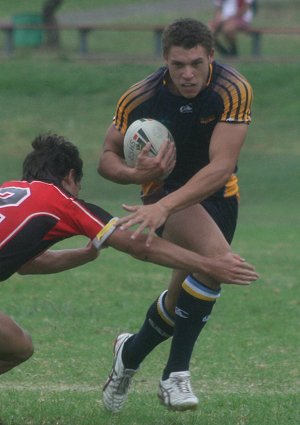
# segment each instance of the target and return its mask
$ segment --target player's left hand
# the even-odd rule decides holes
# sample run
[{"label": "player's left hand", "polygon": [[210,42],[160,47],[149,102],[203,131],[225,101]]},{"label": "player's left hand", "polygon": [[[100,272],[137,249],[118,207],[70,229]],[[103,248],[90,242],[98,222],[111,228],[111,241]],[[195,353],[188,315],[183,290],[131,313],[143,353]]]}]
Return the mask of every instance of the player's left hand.
[{"label": "player's left hand", "polygon": [[121,230],[125,230],[129,228],[134,225],[139,224],[137,228],[130,237],[134,239],[141,233],[146,229],[148,230],[148,236],[146,240],[146,245],[150,246],[151,243],[155,234],[155,230],[164,224],[168,216],[167,210],[158,202],[150,205],[129,205],[123,204],[123,208],[127,211],[131,212],[131,214],[119,219],[116,224]]}]

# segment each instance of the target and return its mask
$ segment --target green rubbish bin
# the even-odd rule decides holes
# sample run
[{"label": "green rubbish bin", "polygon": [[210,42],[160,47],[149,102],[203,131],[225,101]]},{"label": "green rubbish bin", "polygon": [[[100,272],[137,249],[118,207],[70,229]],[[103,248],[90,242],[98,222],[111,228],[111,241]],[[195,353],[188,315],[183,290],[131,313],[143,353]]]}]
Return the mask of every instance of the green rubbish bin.
[{"label": "green rubbish bin", "polygon": [[[16,47],[36,47],[41,45],[43,41],[43,29],[15,29],[14,32],[14,43]],[[28,25],[42,25],[43,23],[42,16],[37,14],[32,14],[28,13],[26,14],[20,14],[13,16],[12,20],[14,25],[21,25],[19,26]]]}]

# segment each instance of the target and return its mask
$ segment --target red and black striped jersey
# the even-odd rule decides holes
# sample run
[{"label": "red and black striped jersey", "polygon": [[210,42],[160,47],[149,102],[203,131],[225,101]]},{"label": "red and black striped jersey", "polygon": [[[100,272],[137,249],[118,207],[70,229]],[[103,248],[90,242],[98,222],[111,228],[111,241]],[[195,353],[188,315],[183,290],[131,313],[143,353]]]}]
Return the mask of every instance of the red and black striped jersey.
[{"label": "red and black striped jersey", "polygon": [[0,185],[0,280],[5,280],[20,268],[24,263],[38,255],[55,243],[66,238],[77,235],[83,235],[93,239],[113,217],[101,208],[92,204],[76,199],[62,189],[53,184],[37,181],[10,181]]},{"label": "red and black striped jersey", "polygon": [[[130,87],[118,101],[114,122],[117,128],[124,134],[131,123],[140,118],[152,118],[158,120],[169,129],[175,140],[177,155],[176,166],[165,182],[178,187],[184,184],[197,172],[209,163],[209,145],[214,128],[218,122],[224,122],[234,124],[244,123],[249,124],[251,119],[252,90],[248,81],[238,72],[229,66],[214,62],[210,67],[209,77],[205,88],[194,98],[190,99],[171,93],[166,86],[165,82],[168,71],[164,66],[143,80]],[[237,178],[234,174],[226,186],[218,193],[222,196],[231,196],[238,192]],[[144,187],[144,193],[148,189]],[[149,184],[148,188],[153,185]]]}]

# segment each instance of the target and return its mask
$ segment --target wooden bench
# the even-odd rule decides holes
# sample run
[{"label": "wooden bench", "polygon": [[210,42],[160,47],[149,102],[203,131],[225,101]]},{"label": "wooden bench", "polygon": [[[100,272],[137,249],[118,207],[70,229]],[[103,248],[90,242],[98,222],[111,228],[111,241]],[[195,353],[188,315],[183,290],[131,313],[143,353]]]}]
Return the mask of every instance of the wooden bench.
[{"label": "wooden bench", "polygon": [[88,39],[89,34],[93,31],[128,32],[152,32],[154,35],[154,55],[160,58],[161,52],[161,38],[164,26],[160,25],[140,24],[125,25],[119,24],[101,24],[97,25],[79,24],[74,24],[58,25],[57,27],[44,25],[15,25],[11,23],[0,23],[0,30],[5,33],[4,51],[7,55],[11,55],[15,49],[14,42],[14,31],[18,29],[25,30],[41,30],[45,31],[50,30],[56,30],[61,31],[70,30],[74,30],[78,31],[79,37],[79,53],[83,55],[87,54],[89,52]]},{"label": "wooden bench", "polygon": [[258,57],[262,55],[262,36],[265,35],[300,35],[300,27],[292,28],[265,27],[258,28],[250,27],[245,33],[249,35],[252,39],[251,48],[251,53],[253,57]]},{"label": "wooden bench", "polygon": [[[52,30],[56,29],[60,31],[70,30],[74,30],[78,31],[79,37],[79,53],[83,55],[87,54],[89,52],[88,41],[89,34],[93,31],[136,32],[152,32],[154,35],[154,57],[161,57],[161,38],[164,27],[163,25],[139,24],[126,25],[118,24],[103,24],[95,25],[75,24],[63,25],[61,24],[56,27],[43,25],[15,25],[11,23],[0,23],[0,30],[5,32],[4,51],[7,55],[11,55],[15,49],[14,42],[14,31],[18,29]],[[300,28],[279,28],[265,27],[259,28],[252,27],[244,32],[252,38],[251,47],[251,52],[252,56],[257,57],[261,56],[262,52],[262,35],[300,35]]]}]

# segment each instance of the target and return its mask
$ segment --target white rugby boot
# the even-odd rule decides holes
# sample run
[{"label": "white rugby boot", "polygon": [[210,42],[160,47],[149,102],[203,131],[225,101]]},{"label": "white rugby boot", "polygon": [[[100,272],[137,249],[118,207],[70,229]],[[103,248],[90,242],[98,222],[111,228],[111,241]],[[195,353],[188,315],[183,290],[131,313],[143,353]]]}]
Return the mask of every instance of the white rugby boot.
[{"label": "white rugby boot", "polygon": [[130,369],[126,369],[123,364],[122,357],[122,353],[125,342],[133,335],[128,333],[123,333],[118,336],[115,341],[114,346],[114,362],[111,371],[103,388],[103,403],[106,409],[112,412],[119,412],[122,408],[127,399],[128,395],[128,391],[133,377],[137,370]]},{"label": "white rugby boot", "polygon": [[193,410],[197,408],[199,401],[197,397],[193,393],[190,381],[190,371],[181,371],[179,372],[172,372],[167,380],[161,380],[159,384],[158,396],[162,404],[169,408],[169,409],[181,411],[188,410]]}]

